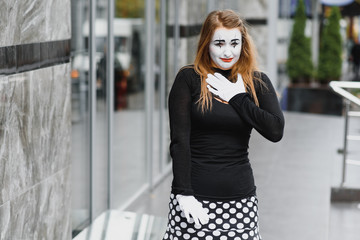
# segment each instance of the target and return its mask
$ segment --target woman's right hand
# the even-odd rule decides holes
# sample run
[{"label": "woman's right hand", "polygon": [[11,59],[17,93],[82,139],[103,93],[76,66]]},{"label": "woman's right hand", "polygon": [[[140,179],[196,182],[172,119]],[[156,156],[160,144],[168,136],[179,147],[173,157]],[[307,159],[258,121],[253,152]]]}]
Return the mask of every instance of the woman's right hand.
[{"label": "woman's right hand", "polygon": [[176,198],[179,204],[180,209],[182,210],[189,224],[190,222],[191,224],[190,215],[191,215],[196,225],[205,224],[207,224],[209,220],[209,217],[205,208],[203,208],[201,203],[193,196],[186,196],[178,194],[177,196],[176,194]]}]

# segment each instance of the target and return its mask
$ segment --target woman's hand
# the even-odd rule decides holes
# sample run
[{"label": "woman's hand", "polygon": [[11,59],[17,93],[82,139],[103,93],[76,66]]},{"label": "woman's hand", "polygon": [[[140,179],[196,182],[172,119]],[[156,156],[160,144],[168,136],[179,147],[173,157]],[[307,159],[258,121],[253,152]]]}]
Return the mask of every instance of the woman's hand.
[{"label": "woman's hand", "polygon": [[206,80],[208,84],[207,86],[210,92],[211,92],[222,99],[228,102],[231,98],[237,94],[246,92],[243,80],[241,74],[238,74],[238,78],[236,82],[237,83],[233,83],[219,73],[215,73],[214,75],[210,74],[207,75],[207,79]]},{"label": "woman's hand", "polygon": [[186,196],[178,194],[177,196],[176,194],[176,198],[179,204],[180,208],[183,212],[189,224],[190,222],[191,224],[190,215],[191,215],[196,225],[205,224],[207,224],[209,220],[209,217],[207,213],[206,209],[203,208],[201,203],[193,196]]}]

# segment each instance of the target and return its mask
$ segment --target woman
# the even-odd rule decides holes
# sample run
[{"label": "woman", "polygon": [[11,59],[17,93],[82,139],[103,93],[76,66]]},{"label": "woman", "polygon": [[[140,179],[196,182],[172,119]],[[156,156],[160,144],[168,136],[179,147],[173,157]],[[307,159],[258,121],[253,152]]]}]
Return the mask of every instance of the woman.
[{"label": "woman", "polygon": [[201,31],[196,58],[193,65],[182,68],[177,75],[169,95],[169,108],[171,137],[170,152],[173,162],[173,176],[169,220],[164,239],[215,239],[247,239],[260,240],[258,225],[256,189],[248,156],[248,145],[251,131],[254,127],[260,134],[271,141],[276,142],[283,138],[284,118],[279,106],[277,96],[269,79],[265,74],[256,71],[255,50],[245,25],[237,13],[229,10],[211,12],[206,19]]}]

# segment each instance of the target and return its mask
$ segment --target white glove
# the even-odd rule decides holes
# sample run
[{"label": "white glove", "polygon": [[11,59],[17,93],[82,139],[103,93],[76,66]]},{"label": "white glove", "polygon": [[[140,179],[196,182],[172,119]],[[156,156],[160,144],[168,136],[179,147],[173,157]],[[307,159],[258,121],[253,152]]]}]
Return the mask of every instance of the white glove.
[{"label": "white glove", "polygon": [[196,225],[205,224],[207,224],[209,220],[209,217],[205,208],[203,208],[201,203],[193,196],[186,196],[178,194],[177,196],[176,194],[176,198],[179,204],[180,209],[182,210],[188,222],[188,223],[192,223],[190,219],[190,215],[191,215]]},{"label": "white glove", "polygon": [[207,75],[207,79],[206,80],[209,85],[207,85],[209,91],[218,96],[222,99],[228,102],[231,98],[237,94],[246,92],[243,80],[241,74],[238,74],[238,77],[236,83],[233,83],[219,73],[215,73],[214,75],[210,74]]}]

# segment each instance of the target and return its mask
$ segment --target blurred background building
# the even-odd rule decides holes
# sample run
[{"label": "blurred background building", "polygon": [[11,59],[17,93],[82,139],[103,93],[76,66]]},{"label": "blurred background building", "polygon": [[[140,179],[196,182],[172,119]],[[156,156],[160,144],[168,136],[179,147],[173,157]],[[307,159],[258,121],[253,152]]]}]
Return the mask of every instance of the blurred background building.
[{"label": "blurred background building", "polygon": [[[288,234],[295,231],[299,239],[357,239],[360,235],[353,223],[360,219],[358,205],[334,205],[331,201],[331,187],[340,183],[341,157],[335,150],[342,147],[343,127],[343,99],[327,87],[330,80],[353,81],[357,76],[353,46],[359,43],[360,1],[274,0],[73,0],[47,0],[21,1],[0,0],[0,145],[0,239],[139,239],[159,239],[166,224],[166,210],[171,178],[171,161],[168,150],[169,140],[167,97],[176,73],[182,66],[192,63],[195,56],[198,36],[204,19],[212,10],[229,8],[239,12],[247,22],[258,51],[259,68],[268,74],[279,95],[282,107],[286,113],[287,137],[277,146],[266,144],[255,134],[251,146],[260,145],[263,150],[250,155],[256,160],[254,167],[263,199],[264,239],[298,239]],[[335,12],[331,6],[336,6],[341,15],[339,22],[341,75],[320,80],[318,71],[322,31],[328,24],[330,15]],[[303,33],[308,42],[310,57],[313,67],[306,81],[302,82],[295,81],[288,71],[289,50],[295,17],[299,3],[304,5],[305,25]],[[293,207],[287,214],[297,214],[302,222],[296,222],[294,215],[287,215],[288,221],[273,220],[281,213],[265,202],[274,201],[280,206]],[[111,238],[104,229],[110,219],[118,219],[116,223],[118,238]],[[348,186],[354,189],[359,188],[358,168],[348,168],[355,177],[349,178]],[[359,132],[359,122],[355,122],[351,129]],[[346,238],[342,231],[356,238]],[[309,197],[302,196],[303,191],[309,193]],[[360,149],[356,143],[350,148]]]}]

